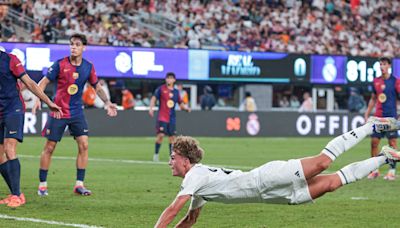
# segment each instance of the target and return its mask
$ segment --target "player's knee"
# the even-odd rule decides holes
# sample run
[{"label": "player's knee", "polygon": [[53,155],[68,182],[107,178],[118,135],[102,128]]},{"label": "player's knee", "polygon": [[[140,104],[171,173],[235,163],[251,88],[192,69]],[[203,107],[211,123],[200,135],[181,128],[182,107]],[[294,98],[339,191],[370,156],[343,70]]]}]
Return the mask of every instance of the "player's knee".
[{"label": "player's knee", "polygon": [[52,155],[55,149],[55,145],[49,144],[47,144],[44,149],[43,152],[45,154]]},{"label": "player's knee", "polygon": [[371,148],[378,148],[379,144],[379,142],[376,142],[372,141],[371,144]]},{"label": "player's knee", "polygon": [[88,151],[88,143],[86,142],[84,143],[80,143],[79,146],[79,151],[80,153],[84,153]]}]

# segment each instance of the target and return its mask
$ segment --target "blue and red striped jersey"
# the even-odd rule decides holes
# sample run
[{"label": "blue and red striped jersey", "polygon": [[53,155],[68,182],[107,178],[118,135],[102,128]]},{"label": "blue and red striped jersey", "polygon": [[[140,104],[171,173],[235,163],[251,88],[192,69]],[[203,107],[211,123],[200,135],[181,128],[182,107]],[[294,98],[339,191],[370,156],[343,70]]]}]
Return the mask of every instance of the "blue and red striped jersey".
[{"label": "blue and red striped jersey", "polygon": [[[84,114],[83,113],[83,108],[82,95],[84,87],[87,81],[94,87],[95,87],[98,81],[94,66],[92,63],[82,58],[82,62],[79,66],[75,66],[71,64],[69,57],[66,57],[57,61],[50,67],[46,76],[50,81],[55,81],[56,90],[56,94],[54,100],[55,104],[56,104],[62,108],[63,116],[62,118],[69,118]],[[50,115],[54,117],[54,112]]]},{"label": "blue and red striped jersey", "polygon": [[179,90],[175,89],[170,90],[165,84],[160,86],[155,90],[154,96],[159,100],[159,105],[158,120],[161,121],[169,123],[170,122],[175,122],[175,107],[176,103],[180,104],[182,101],[179,94]]}]

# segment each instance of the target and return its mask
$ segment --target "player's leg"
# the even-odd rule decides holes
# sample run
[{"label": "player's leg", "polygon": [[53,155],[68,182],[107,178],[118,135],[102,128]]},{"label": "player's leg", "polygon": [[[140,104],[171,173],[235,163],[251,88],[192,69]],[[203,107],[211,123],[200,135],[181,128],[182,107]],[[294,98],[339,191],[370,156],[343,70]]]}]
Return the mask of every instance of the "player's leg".
[{"label": "player's leg", "polygon": [[157,121],[156,127],[157,129],[156,139],[155,146],[155,151],[153,157],[153,161],[155,162],[159,162],[159,150],[160,150],[163,139],[164,136],[167,129],[167,123],[161,121]]},{"label": "player's leg", "polygon": [[388,163],[388,158],[384,156],[377,156],[358,162],[353,163],[346,166],[337,172],[333,174],[323,175],[318,175],[314,177],[307,180],[310,195],[312,199],[315,199],[325,194],[325,193],[334,191],[344,185],[352,183],[361,179],[368,176],[369,173],[374,170],[377,169],[384,164]]},{"label": "player's leg", "polygon": [[[370,143],[371,149],[371,157],[376,157],[378,154],[379,148],[378,148],[380,143],[380,139],[384,136],[385,132],[381,132],[383,133],[373,133],[371,136],[371,145]],[[368,179],[374,179],[380,176],[380,173],[378,168],[377,170],[373,170],[368,176]]]},{"label": "player's leg", "polygon": [[398,121],[393,118],[371,118],[367,123],[362,126],[352,130],[335,138],[329,142],[319,155],[312,157],[300,159],[303,169],[304,174],[306,179],[312,178],[324,170],[328,168],[331,163],[339,156],[344,152],[348,150],[360,142],[368,135],[372,134],[373,132],[387,130],[385,129],[391,130],[397,128]]},{"label": "player's leg", "polygon": [[47,140],[42,151],[40,159],[39,180],[38,195],[43,196],[49,195],[48,194],[47,177],[51,162],[51,159],[54,152],[57,144],[61,139],[64,133],[66,125],[66,120],[62,119],[56,119],[50,116],[41,134],[46,137]]},{"label": "player's leg", "polygon": [[76,163],[76,182],[74,188],[74,192],[80,195],[91,195],[91,191],[84,187],[84,182],[87,164],[88,164],[88,126],[85,118],[82,114],[82,116],[72,118],[68,125],[72,136],[74,136],[78,146],[78,153]]},{"label": "player's leg", "polygon": [[7,206],[12,207],[18,207],[25,204],[25,196],[21,192],[20,185],[21,169],[21,165],[19,160],[17,156],[17,146],[18,142],[23,142],[23,137],[24,115],[11,115],[13,116],[6,117],[4,121],[5,127],[5,134],[3,146],[8,162],[8,170],[10,181],[11,191],[12,189],[10,200]]},{"label": "player's leg", "polygon": [[[389,163],[390,168],[388,172],[384,177],[385,180],[389,180],[392,181],[396,179],[396,162],[392,162],[394,163]],[[394,148],[397,149],[397,131],[392,131],[394,132],[387,132],[388,142],[389,140],[389,145]]]},{"label": "player's leg", "polygon": [[[9,172],[9,167],[8,160],[5,153],[3,144],[4,142],[4,123],[1,123],[0,126],[0,172],[10,191],[10,193],[12,192],[11,187]],[[3,204],[8,203],[3,200],[0,200],[0,204]]]},{"label": "player's leg", "polygon": [[172,154],[173,144],[175,142],[176,134],[176,125],[174,121],[173,122],[171,121],[168,125],[167,133],[169,136],[169,155],[171,155]]}]

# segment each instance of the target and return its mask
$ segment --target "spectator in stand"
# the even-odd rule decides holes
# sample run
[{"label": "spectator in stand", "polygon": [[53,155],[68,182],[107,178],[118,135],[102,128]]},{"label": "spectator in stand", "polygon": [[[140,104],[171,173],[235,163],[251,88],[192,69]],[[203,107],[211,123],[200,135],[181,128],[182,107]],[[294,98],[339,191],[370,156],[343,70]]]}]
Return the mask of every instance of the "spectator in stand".
[{"label": "spectator in stand", "polygon": [[202,96],[200,97],[200,101],[201,109],[204,110],[209,111],[207,110],[212,110],[212,109],[215,105],[216,104],[216,100],[211,87],[207,85],[207,86],[204,87],[203,92],[204,92]]},{"label": "spectator in stand", "polygon": [[250,92],[246,92],[245,94],[245,98],[241,104],[239,108],[240,111],[252,112],[256,112],[257,110],[257,106],[255,100],[252,96]]},{"label": "spectator in stand", "polygon": [[366,103],[364,99],[359,93],[357,88],[350,88],[350,95],[348,101],[348,108],[350,112],[360,113],[361,112],[366,109]]},{"label": "spectator in stand", "polygon": [[189,103],[189,96],[186,90],[184,89],[182,84],[178,84],[177,87],[178,90],[181,98],[183,104],[184,103],[186,105],[190,104]]},{"label": "spectator in stand", "polygon": [[134,101],[135,105],[135,107],[144,107],[146,106],[142,100],[142,98],[141,94],[137,94]]},{"label": "spectator in stand", "polygon": [[127,88],[123,88],[121,92],[122,92],[122,105],[124,110],[133,109],[135,105],[134,97],[132,93]]},{"label": "spectator in stand", "polygon": [[90,84],[86,83],[82,96],[82,100],[86,108],[90,108],[95,106],[94,105],[96,97],[96,92],[95,90]]},{"label": "spectator in stand", "polygon": [[279,101],[279,107],[286,108],[290,106],[290,104],[287,98],[287,96],[282,96],[282,97]]},{"label": "spectator in stand", "polygon": [[315,109],[313,109],[313,104],[312,97],[311,97],[309,92],[305,92],[303,95],[303,101],[299,109],[299,112],[311,112]]},{"label": "spectator in stand", "polygon": [[297,96],[293,95],[291,95],[290,98],[290,107],[293,108],[298,109],[300,106],[299,100],[298,100]]}]

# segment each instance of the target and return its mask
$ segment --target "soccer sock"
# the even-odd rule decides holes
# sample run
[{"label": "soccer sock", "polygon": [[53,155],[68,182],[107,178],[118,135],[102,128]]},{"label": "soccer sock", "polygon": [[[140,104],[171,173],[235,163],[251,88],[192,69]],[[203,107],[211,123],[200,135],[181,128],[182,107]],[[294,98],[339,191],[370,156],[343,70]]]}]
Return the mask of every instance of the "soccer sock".
[{"label": "soccer sock", "polygon": [[0,172],[4,179],[10,191],[11,192],[12,192],[10,180],[9,171],[9,165],[8,161],[7,161],[2,164],[0,164]]},{"label": "soccer sock", "polygon": [[39,170],[39,178],[40,182],[46,182],[47,180],[47,178],[48,170],[40,169]]},{"label": "soccer sock", "polygon": [[173,144],[170,143],[169,146],[169,155],[171,155],[172,154]]},{"label": "soccer sock", "polygon": [[372,134],[374,125],[371,123],[366,123],[366,124],[362,126],[352,130],[335,138],[329,142],[323,150],[323,153],[329,157],[333,161],[341,154],[357,144],[361,141],[368,135]]},{"label": "soccer sock", "polygon": [[394,162],[389,163],[390,167],[390,169],[395,170],[396,168],[396,164],[398,163],[394,161]]},{"label": "soccer sock", "polygon": [[361,161],[349,164],[337,172],[335,173],[339,175],[339,176],[343,185],[352,183],[365,177],[372,171],[377,169],[382,165],[386,163],[387,163],[387,158],[383,156],[377,156],[379,157],[374,157]]},{"label": "soccer sock", "polygon": [[19,196],[20,194],[20,172],[21,168],[20,163],[18,158],[11,160],[9,160],[10,184],[11,182],[12,195],[16,195]]},{"label": "soccer sock", "polygon": [[77,172],[76,180],[78,181],[82,181],[83,183],[85,176],[85,169],[79,169],[78,167]]},{"label": "soccer sock", "polygon": [[160,151],[161,144],[157,143],[155,143],[155,154],[159,154],[159,149]]}]

